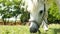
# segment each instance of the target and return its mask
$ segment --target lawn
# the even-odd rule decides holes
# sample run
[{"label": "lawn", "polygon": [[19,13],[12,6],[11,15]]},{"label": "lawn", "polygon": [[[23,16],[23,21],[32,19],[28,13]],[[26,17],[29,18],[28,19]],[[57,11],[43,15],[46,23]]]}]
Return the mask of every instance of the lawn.
[{"label": "lawn", "polygon": [[[27,26],[22,26],[24,25],[20,26],[21,25],[13,26],[9,26],[5,25],[7,26],[1,25],[0,26],[0,34],[30,34],[29,29],[29,27]],[[60,34],[60,24],[51,24],[49,25],[48,26],[49,30],[47,32],[43,31],[43,28],[42,27],[40,28],[41,34]],[[38,34],[38,32],[36,33]]]}]

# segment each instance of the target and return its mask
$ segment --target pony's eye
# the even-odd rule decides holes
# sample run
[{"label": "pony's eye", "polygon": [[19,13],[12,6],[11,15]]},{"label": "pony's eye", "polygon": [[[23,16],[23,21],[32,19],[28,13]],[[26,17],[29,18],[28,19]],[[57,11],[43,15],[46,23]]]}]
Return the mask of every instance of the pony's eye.
[{"label": "pony's eye", "polygon": [[43,12],[43,10],[40,10],[39,14],[42,14]]}]

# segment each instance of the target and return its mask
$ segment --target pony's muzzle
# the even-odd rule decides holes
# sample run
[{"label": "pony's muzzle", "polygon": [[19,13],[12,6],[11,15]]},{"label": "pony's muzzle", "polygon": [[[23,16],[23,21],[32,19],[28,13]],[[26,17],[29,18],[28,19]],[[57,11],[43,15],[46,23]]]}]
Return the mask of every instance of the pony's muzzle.
[{"label": "pony's muzzle", "polygon": [[31,33],[36,33],[38,30],[38,28],[31,27],[30,30]]},{"label": "pony's muzzle", "polygon": [[31,22],[30,27],[30,33],[36,33],[39,29],[38,25],[34,22]]}]

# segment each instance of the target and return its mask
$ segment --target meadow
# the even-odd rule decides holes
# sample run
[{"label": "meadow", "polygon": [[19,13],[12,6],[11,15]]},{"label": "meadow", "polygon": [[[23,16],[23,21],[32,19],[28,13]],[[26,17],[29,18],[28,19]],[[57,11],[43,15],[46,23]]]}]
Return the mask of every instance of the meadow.
[{"label": "meadow", "polygon": [[[28,26],[24,25],[26,26],[22,25],[17,25],[13,26],[5,25],[0,25],[0,34],[30,34],[29,30],[29,26]],[[40,27],[41,34],[60,34],[60,24],[49,24],[48,26],[49,30],[46,32],[44,31],[42,27]],[[38,33],[39,32],[35,33],[38,34]]]}]

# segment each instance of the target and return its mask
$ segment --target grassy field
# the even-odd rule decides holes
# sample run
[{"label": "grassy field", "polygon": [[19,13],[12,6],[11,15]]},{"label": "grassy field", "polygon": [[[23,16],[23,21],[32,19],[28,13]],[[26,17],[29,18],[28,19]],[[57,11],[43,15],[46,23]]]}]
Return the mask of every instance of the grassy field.
[{"label": "grassy field", "polygon": [[[28,26],[22,26],[18,25],[16,26],[6,26],[0,25],[0,34],[30,34]],[[41,34],[60,34],[60,24],[50,24],[49,26],[48,24],[49,30],[47,32],[43,31],[43,28],[42,27],[40,28]],[[38,32],[36,33],[38,34]]]}]

